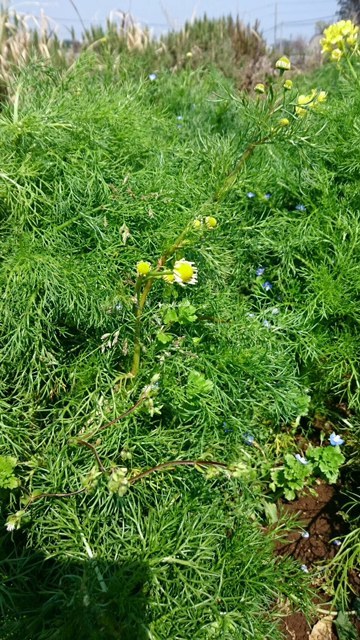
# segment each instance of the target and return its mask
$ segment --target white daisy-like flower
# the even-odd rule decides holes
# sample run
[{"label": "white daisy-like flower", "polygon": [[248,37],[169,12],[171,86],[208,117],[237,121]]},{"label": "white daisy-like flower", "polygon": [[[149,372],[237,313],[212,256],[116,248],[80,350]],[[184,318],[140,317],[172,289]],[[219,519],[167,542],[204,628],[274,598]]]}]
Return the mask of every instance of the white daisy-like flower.
[{"label": "white daisy-like flower", "polygon": [[189,284],[193,285],[197,283],[198,270],[197,269],[193,262],[188,261],[183,258],[175,263],[173,270],[174,277],[176,282],[182,286]]}]

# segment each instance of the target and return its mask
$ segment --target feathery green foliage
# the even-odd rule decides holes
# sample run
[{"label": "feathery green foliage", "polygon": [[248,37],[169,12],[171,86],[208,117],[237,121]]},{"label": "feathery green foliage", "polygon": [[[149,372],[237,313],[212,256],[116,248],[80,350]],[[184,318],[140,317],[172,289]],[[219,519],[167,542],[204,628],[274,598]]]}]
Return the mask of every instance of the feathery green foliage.
[{"label": "feathery green foliage", "polygon": [[[219,72],[186,69],[176,76],[164,71],[155,82],[114,63],[113,54],[87,52],[67,71],[35,62],[12,78],[13,101],[5,105],[0,116],[1,173],[0,352],[2,367],[0,406],[2,455],[17,458],[21,488],[7,494],[1,509],[3,524],[10,512],[16,556],[8,533],[3,535],[1,550],[3,637],[71,638],[76,625],[78,638],[140,637],[158,639],[279,638],[276,603],[285,599],[309,612],[308,581],[294,561],[274,557],[273,544],[281,528],[264,532],[264,475],[278,462],[271,444],[282,428],[334,400],[358,410],[359,310],[357,197],[359,86],[346,84],[329,96],[329,104],[299,118],[294,115],[296,91],[290,92],[285,112],[269,108],[263,99],[239,95]],[[176,257],[193,261],[198,269],[198,285],[181,288],[157,279],[148,295],[141,320],[141,356],[139,374],[127,385],[134,349],[136,265],[141,259],[156,264],[192,220],[214,215],[218,226],[177,247]],[[110,493],[104,468],[150,474],[132,483],[125,494]],[[213,475],[201,466],[175,466],[167,471],[151,468],[172,461],[216,461],[237,468],[238,474]],[[248,451],[244,438],[251,431],[259,447]],[[278,117],[285,114],[292,122],[280,131]],[[35,571],[40,582],[28,584]]]}]

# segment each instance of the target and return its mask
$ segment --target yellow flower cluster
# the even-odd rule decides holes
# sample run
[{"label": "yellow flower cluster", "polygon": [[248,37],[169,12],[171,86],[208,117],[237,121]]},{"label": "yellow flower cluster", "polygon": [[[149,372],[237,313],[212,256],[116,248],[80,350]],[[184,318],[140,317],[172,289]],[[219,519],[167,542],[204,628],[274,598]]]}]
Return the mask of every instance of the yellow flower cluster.
[{"label": "yellow flower cluster", "polygon": [[193,229],[198,230],[202,229],[204,224],[208,230],[212,230],[216,228],[217,226],[217,221],[215,217],[211,216],[207,216],[204,220],[200,219],[195,219],[193,222]]},{"label": "yellow flower cluster", "polygon": [[[196,284],[198,272],[197,268],[193,263],[182,258],[182,259],[175,262],[172,272],[161,275],[161,272],[155,275],[153,272],[150,276],[154,277],[161,277],[169,284],[174,284],[175,282],[183,286],[190,284]],[[136,266],[138,278],[142,278],[150,274],[151,270],[151,266],[150,262],[144,261],[139,261]]]},{"label": "yellow flower cluster", "polygon": [[297,100],[297,104],[295,108],[296,114],[301,117],[305,116],[309,109],[314,109],[320,104],[324,103],[327,98],[327,93],[324,91],[318,91],[314,88],[309,94],[303,95],[299,95]]},{"label": "yellow flower cluster", "polygon": [[343,55],[356,49],[358,44],[359,27],[354,24],[351,20],[342,20],[331,25],[324,30],[324,37],[321,41],[322,49],[322,53],[330,56],[331,60],[335,61],[339,61]]}]

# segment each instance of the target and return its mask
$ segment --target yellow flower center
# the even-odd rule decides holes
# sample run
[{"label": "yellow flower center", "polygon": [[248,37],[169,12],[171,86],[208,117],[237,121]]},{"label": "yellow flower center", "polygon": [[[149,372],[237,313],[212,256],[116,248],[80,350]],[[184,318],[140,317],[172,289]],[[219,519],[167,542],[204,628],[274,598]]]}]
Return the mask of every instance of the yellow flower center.
[{"label": "yellow flower center", "polygon": [[141,261],[137,263],[137,273],[139,276],[143,276],[148,274],[151,270],[151,265],[149,262],[145,261]]},{"label": "yellow flower center", "polygon": [[217,221],[215,217],[209,216],[205,218],[205,222],[208,229],[212,229],[216,227],[217,225]]},{"label": "yellow flower center", "polygon": [[172,274],[167,274],[163,276],[164,281],[165,281],[169,284],[173,284],[175,280],[175,276]]},{"label": "yellow flower center", "polygon": [[175,264],[175,270],[177,274],[181,279],[182,281],[186,283],[190,281],[193,278],[194,274],[194,270],[190,263],[188,262],[184,262],[182,263],[177,265],[177,267]]}]

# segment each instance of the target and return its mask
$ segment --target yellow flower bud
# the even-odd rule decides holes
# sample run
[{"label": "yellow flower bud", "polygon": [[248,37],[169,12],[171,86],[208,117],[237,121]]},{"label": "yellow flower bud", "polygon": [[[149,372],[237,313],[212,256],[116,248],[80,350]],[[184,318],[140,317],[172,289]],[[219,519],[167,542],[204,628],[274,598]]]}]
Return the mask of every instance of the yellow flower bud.
[{"label": "yellow flower bud", "polygon": [[289,126],[290,122],[288,118],[283,118],[279,120],[279,124],[282,128],[283,127]]},{"label": "yellow flower bud", "polygon": [[192,58],[193,57],[193,53],[190,51],[189,50],[186,54],[187,59],[188,58]]},{"label": "yellow flower bud", "polygon": [[282,56],[277,60],[275,64],[275,68],[279,69],[280,71],[284,71],[292,69],[291,68],[291,63],[289,59],[285,56]]},{"label": "yellow flower bud", "polygon": [[138,276],[144,276],[148,274],[151,270],[151,263],[146,261],[141,261],[137,263],[137,272]]},{"label": "yellow flower bud", "polygon": [[195,219],[193,222],[193,226],[195,230],[197,230],[201,229],[202,225],[202,221],[199,219]]},{"label": "yellow flower bud", "polygon": [[209,216],[205,218],[205,223],[206,225],[209,230],[214,229],[217,225],[217,221],[215,217]]},{"label": "yellow flower bud", "polygon": [[336,62],[340,60],[341,59],[343,55],[342,51],[338,48],[336,48],[332,51],[331,56],[331,60],[336,61]]},{"label": "yellow flower bud", "polygon": [[293,86],[293,84],[292,80],[288,79],[283,84],[284,89],[287,90],[291,90]]},{"label": "yellow flower bud", "polygon": [[265,85],[263,83],[259,83],[255,85],[254,90],[256,93],[263,94],[265,93]]}]

